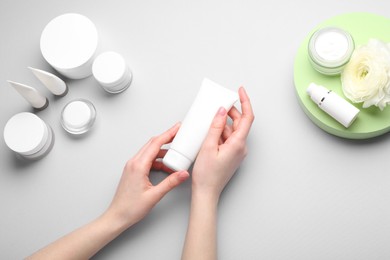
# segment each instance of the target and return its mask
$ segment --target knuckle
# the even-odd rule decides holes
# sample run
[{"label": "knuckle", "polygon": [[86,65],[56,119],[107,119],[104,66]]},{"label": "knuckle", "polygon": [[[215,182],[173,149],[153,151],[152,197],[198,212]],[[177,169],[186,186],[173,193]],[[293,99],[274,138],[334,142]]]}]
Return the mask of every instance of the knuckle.
[{"label": "knuckle", "polygon": [[169,189],[171,189],[175,187],[177,183],[176,179],[172,177],[175,177],[171,175],[170,177],[169,175],[168,181],[168,185]]},{"label": "knuckle", "polygon": [[124,170],[127,171],[131,171],[133,169],[134,165],[134,159],[131,159],[127,161],[124,167]]},{"label": "knuckle", "polygon": [[246,115],[247,118],[250,123],[253,123],[255,119],[255,118],[254,114],[250,114]]},{"label": "knuckle", "polygon": [[127,172],[137,172],[141,170],[140,168],[140,164],[138,163],[137,162],[133,157],[132,159],[131,159],[126,162],[124,170]]},{"label": "knuckle", "polygon": [[248,149],[247,146],[245,146],[242,151],[243,158],[245,158],[246,157],[248,153]]},{"label": "knuckle", "polygon": [[241,141],[237,141],[235,144],[235,149],[236,153],[242,156],[242,157],[246,157],[248,153],[248,148],[246,143]]},{"label": "knuckle", "polygon": [[149,139],[149,143],[152,144],[156,143],[158,138],[157,136],[154,136]]},{"label": "knuckle", "polygon": [[252,114],[250,116],[250,121],[253,122],[254,122],[255,118],[255,116],[256,115]]},{"label": "knuckle", "polygon": [[150,145],[154,147],[155,146],[159,146],[159,148],[162,144],[162,137],[160,136],[154,136],[150,138],[149,143]]}]

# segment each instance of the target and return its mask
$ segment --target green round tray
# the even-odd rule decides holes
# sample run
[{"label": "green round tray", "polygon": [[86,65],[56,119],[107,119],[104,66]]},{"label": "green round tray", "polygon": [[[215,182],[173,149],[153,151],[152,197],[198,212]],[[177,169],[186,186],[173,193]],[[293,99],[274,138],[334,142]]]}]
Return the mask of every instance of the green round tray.
[{"label": "green round tray", "polygon": [[321,74],[311,67],[308,57],[307,47],[310,37],[313,33],[317,29],[329,26],[335,26],[343,29],[347,31],[352,35],[356,47],[367,43],[370,38],[374,38],[386,42],[390,42],[390,19],[385,17],[368,13],[349,13],[333,17],[318,25],[313,31],[309,33],[300,46],[296,55],[294,65],[294,79],[295,87],[299,101],[304,111],[315,124],[328,133],[341,137],[351,139],[365,139],[375,137],[386,133],[390,131],[390,108],[386,107],[382,112],[378,107],[362,108],[361,104],[352,104],[361,110],[355,122],[348,128],[344,127],[318,107],[310,98],[306,92],[308,85],[312,82],[325,87],[335,92],[345,99],[341,87],[340,76],[326,76]]}]

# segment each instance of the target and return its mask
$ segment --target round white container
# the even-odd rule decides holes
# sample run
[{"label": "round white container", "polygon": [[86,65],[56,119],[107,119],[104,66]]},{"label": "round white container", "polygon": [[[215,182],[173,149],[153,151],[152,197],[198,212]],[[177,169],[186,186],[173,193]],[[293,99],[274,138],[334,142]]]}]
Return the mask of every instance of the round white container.
[{"label": "round white container", "polygon": [[59,16],[50,21],[43,30],[40,40],[40,46],[42,54],[46,61],[61,74],[72,79],[79,79],[87,77],[92,74],[91,68],[98,44],[98,33],[94,24],[86,17],[82,15],[74,13],[67,13]]},{"label": "round white container", "polygon": [[313,68],[319,72],[326,75],[336,75],[340,74],[345,66],[348,62],[354,50],[354,42],[352,36],[347,32],[339,28],[335,27],[326,27],[316,31],[311,37],[309,41],[308,49],[309,59]]},{"label": "round white container", "polygon": [[110,52],[105,52],[99,55],[95,60],[92,67],[93,75],[95,78],[103,88],[105,90],[110,93],[119,93],[125,90],[130,86],[132,79],[132,73],[124,58],[119,54],[115,52],[109,51]]},{"label": "round white container", "polygon": [[61,124],[64,129],[71,134],[77,135],[85,133],[90,130],[94,123],[96,118],[96,109],[90,101],[83,99],[76,99],[66,104],[61,113]]},{"label": "round white container", "polygon": [[51,128],[41,119],[34,114],[27,112],[23,112],[15,115],[8,120],[4,129],[4,140],[8,147],[16,153],[25,158],[30,159],[39,159],[48,153],[54,141],[54,135]]}]

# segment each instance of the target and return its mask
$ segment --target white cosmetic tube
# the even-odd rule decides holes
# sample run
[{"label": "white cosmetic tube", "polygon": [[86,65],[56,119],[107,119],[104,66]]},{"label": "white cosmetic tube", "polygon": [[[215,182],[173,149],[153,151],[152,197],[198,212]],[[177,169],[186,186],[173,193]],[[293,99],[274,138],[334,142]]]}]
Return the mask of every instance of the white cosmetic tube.
[{"label": "white cosmetic tube", "polygon": [[203,142],[205,140],[213,119],[220,107],[224,107],[228,112],[234,104],[239,98],[237,93],[221,86],[208,79],[205,78],[197,95],[180,128],[177,133],[167,153],[163,159],[164,164],[171,169],[176,171],[183,170],[187,170],[195,160]]}]

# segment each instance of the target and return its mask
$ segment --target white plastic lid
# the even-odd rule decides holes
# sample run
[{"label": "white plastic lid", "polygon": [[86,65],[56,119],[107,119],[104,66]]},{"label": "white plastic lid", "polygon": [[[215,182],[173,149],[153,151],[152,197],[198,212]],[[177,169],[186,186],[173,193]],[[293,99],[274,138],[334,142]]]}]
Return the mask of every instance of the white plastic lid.
[{"label": "white plastic lid", "polygon": [[61,124],[66,131],[72,134],[81,134],[87,132],[91,128],[94,123],[96,116],[96,111],[92,103],[86,100],[82,99],[78,99],[70,102],[63,108],[61,115]]},{"label": "white plastic lid", "polygon": [[109,87],[114,87],[118,84],[122,82],[125,77],[125,74],[128,72],[126,62],[122,56],[115,52],[109,51],[110,52],[105,52],[101,54],[97,57],[93,63],[92,70],[93,74],[95,78],[102,86]]},{"label": "white plastic lid", "polygon": [[170,168],[171,169],[177,171],[184,170],[188,170],[192,163],[193,162],[180,153],[172,149],[169,149],[163,159],[163,164]]},{"label": "white plastic lid", "polygon": [[98,45],[98,33],[94,24],[86,17],[82,15],[74,13],[69,13],[58,16],[49,22],[44,29],[41,35],[40,44],[41,51],[43,56],[47,62],[64,75],[71,78],[79,78],[91,75],[91,64],[89,64],[89,70],[83,67],[91,60],[94,55]]},{"label": "white plastic lid", "polygon": [[27,112],[23,112],[15,115],[9,119],[4,129],[4,138],[5,142],[10,149],[20,154],[25,155],[30,155],[38,152],[44,147],[48,140],[49,131],[46,123],[34,114]]}]

